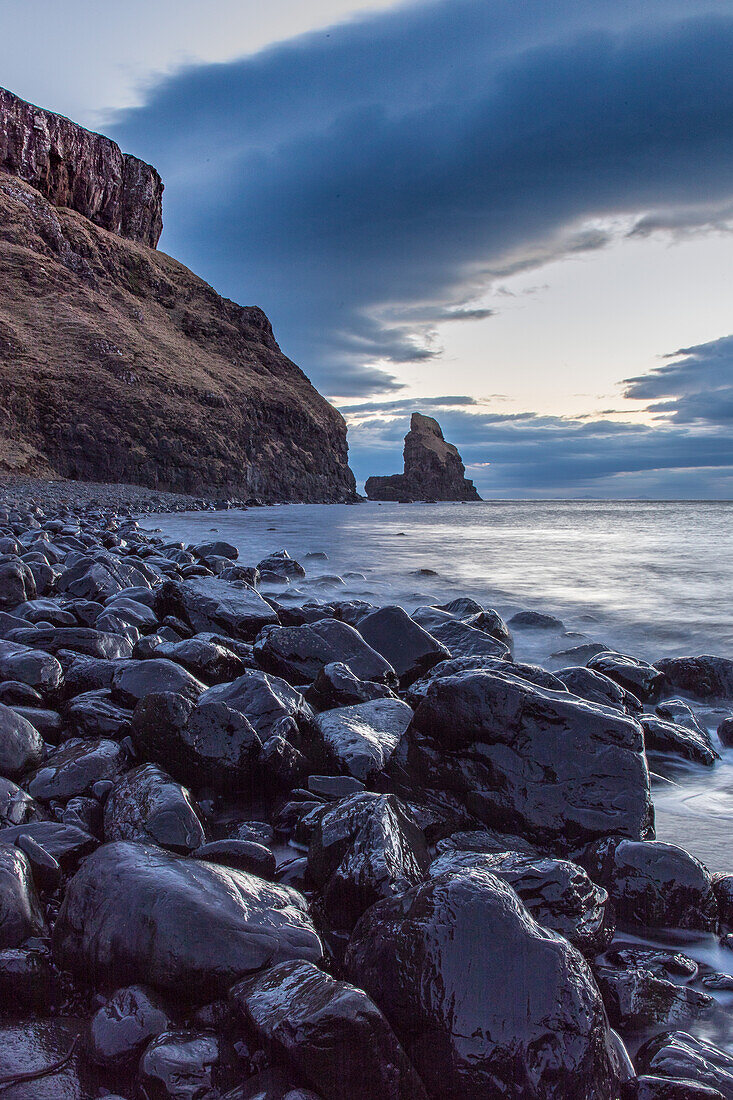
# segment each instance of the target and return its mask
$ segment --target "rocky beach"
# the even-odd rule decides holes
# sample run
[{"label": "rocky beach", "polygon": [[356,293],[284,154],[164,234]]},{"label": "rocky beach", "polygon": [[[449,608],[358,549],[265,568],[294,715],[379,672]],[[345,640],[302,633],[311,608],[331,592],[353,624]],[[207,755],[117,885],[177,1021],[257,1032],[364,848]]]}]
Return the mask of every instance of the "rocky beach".
[{"label": "rocky beach", "polygon": [[[729,1002],[733,986],[733,873],[711,872],[691,852],[655,839],[653,783],[666,764],[712,769],[733,738],[733,661],[715,656],[676,657],[654,663],[600,646],[550,670],[514,657],[522,631],[552,629],[553,617],[532,609],[505,618],[455,589],[452,600],[407,611],[354,598],[291,598],[318,563],[280,551],[247,560],[215,531],[198,543],[168,539],[145,512],[210,509],[215,505],[126,487],[14,482],[0,491],[0,1004],[0,1090],[11,1100],[112,1097],[127,1100],[309,1100],[530,1097],[587,1100],[733,1097]],[[720,719],[717,734],[707,732],[713,708]]]}]

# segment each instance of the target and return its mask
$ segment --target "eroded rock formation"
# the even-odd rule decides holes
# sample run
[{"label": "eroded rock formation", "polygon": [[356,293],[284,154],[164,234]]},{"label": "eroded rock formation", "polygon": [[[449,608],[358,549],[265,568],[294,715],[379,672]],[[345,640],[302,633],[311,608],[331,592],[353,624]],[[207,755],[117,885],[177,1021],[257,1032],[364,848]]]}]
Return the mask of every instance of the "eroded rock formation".
[{"label": "eroded rock formation", "polygon": [[441,429],[436,419],[413,412],[409,431],[405,438],[404,451],[404,473],[395,475],[370,477],[366,482],[365,491],[370,500],[404,502],[418,500],[461,501],[477,501],[481,499],[471,480],[465,478],[465,468],[456,447],[444,439]]},{"label": "eroded rock formation", "polygon": [[163,490],[240,499],[330,501],[353,499],[356,485],[347,460],[346,427],[341,415],[319,395],[300,369],[282,354],[264,312],[226,300],[175,260],[153,249],[161,230],[161,182],[154,168],[121,153],[116,143],[30,105],[0,89],[0,420],[0,474],[130,483]]},{"label": "eroded rock formation", "polygon": [[133,156],[123,153],[113,140],[85,129],[66,118],[41,109],[0,88],[0,169],[27,182],[55,206],[72,208],[96,224],[123,237],[155,247],[162,232],[162,182],[156,169]]}]

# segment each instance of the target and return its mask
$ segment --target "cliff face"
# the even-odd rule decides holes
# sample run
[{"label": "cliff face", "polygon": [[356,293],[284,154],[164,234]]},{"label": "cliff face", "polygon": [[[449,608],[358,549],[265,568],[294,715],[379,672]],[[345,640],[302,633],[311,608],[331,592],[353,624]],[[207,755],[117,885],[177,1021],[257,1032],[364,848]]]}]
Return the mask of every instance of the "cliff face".
[{"label": "cliff face", "polygon": [[27,183],[0,173],[0,472],[132,483],[183,492],[273,500],[341,500],[351,498],[356,487],[347,460],[346,429],[342,416],[321,397],[298,368],[281,353],[263,311],[229,302],[175,260],[144,245],[107,232],[73,210],[58,209]]},{"label": "cliff face", "polygon": [[55,206],[71,208],[82,214],[95,224],[123,237],[156,247],[162,230],[162,183],[156,169],[140,160],[122,152],[116,142],[81,127],[63,117],[43,110],[20,99],[0,87],[0,169],[27,182]]},{"label": "cliff face", "polygon": [[420,500],[463,501],[476,501],[481,499],[471,480],[465,478],[465,469],[456,446],[445,441],[438,422],[433,418],[413,412],[409,433],[405,436],[404,453],[404,473],[395,475],[370,477],[364,487],[370,500],[401,502]]}]

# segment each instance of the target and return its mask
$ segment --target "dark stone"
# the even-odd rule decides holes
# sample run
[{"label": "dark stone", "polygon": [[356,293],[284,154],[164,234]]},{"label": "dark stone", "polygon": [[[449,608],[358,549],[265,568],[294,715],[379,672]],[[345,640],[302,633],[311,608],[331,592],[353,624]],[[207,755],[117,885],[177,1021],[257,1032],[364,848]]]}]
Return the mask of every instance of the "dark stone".
[{"label": "dark stone", "polygon": [[266,882],[255,876],[194,859],[182,858],[152,846],[123,842],[105,845],[87,858],[68,886],[54,930],[54,957],[82,980],[97,984],[141,981],[201,1004],[216,998],[239,978],[266,966],[297,957],[318,962],[322,954],[321,943],[307,914],[306,902],[296,891]]},{"label": "dark stone", "polygon": [[[695,1037],[683,1031],[671,1031],[655,1036],[641,1047],[637,1055],[636,1066],[639,1073],[692,1082],[718,1090],[726,1100],[733,1100],[733,1055],[700,1038]],[[695,1093],[688,1093],[691,1098]]]},{"label": "dark stone", "polygon": [[36,626],[13,631],[12,640],[22,645],[40,649],[53,654],[65,649],[87,656],[110,660],[131,657],[132,645],[128,639],[117,634],[108,633],[85,627],[50,627]]},{"label": "dark stone", "polygon": [[482,630],[504,644],[511,650],[513,643],[512,636],[507,624],[495,609],[485,609],[476,601],[466,597],[459,597],[443,605],[437,605],[439,610],[446,611],[454,617]]},{"label": "dark stone", "polygon": [[672,722],[698,734],[707,735],[706,728],[698,719],[689,704],[680,698],[671,698],[659,703],[655,708],[656,715],[666,721]]},{"label": "dark stone", "polygon": [[482,829],[471,831],[457,831],[437,841],[436,848],[439,853],[457,851],[462,852],[493,853],[516,853],[539,857],[537,849],[525,839],[514,835],[502,833],[492,829]]},{"label": "dark stone", "polygon": [[724,719],[718,727],[717,732],[718,737],[722,745],[726,747],[733,747],[733,715],[731,717]]},{"label": "dark stone", "polygon": [[628,969],[620,970],[604,965],[594,967],[594,976],[600,990],[611,1025],[626,1033],[643,1031],[653,1027],[669,1027],[710,1016],[715,1004],[714,999],[707,994],[675,984],[644,969]]},{"label": "dark stone", "polygon": [[482,823],[567,852],[585,840],[619,832],[637,839],[652,834],[652,810],[647,769],[640,726],[634,719],[567,694],[536,686],[514,676],[482,671],[435,679],[417,708],[412,724],[393,757],[389,768],[398,789],[419,802],[427,790],[452,793]]},{"label": "dark stone", "polygon": [[315,722],[326,752],[334,761],[338,769],[364,782],[368,781],[385,768],[413,717],[413,712],[407,704],[396,698],[388,698],[330,710],[317,716]]},{"label": "dark stone", "polygon": [[60,715],[57,711],[46,708],[14,706],[15,713],[29,722],[36,728],[43,740],[49,744],[57,744],[62,737],[63,729],[63,723]]},{"label": "dark stone", "polygon": [[44,916],[35,888],[30,863],[25,854],[18,849],[0,843],[0,949],[19,947],[27,938],[44,934],[46,930]]},{"label": "dark stone", "polygon": [[204,685],[178,664],[169,660],[154,659],[146,661],[132,661],[125,667],[116,671],[112,684],[112,695],[115,702],[127,708],[134,708],[139,701],[149,694],[170,692],[186,698],[196,699],[205,689]]},{"label": "dark stone", "polygon": [[713,873],[712,878],[713,888],[718,907],[720,923],[727,929],[733,930],[733,874],[721,873]]},{"label": "dark stone", "polygon": [[444,852],[433,861],[430,868],[431,878],[454,870],[459,873],[475,869],[487,871],[509,884],[538,923],[557,932],[586,955],[594,956],[608,947],[614,935],[615,921],[606,890],[595,885],[582,868],[565,860],[507,851],[492,854],[469,851],[453,850]]},{"label": "dark stone", "polygon": [[23,790],[10,780],[0,776],[0,828],[10,826],[20,825],[43,816],[34,800]]},{"label": "dark stone", "polygon": [[364,784],[359,780],[351,776],[325,776],[309,775],[308,780],[308,791],[329,801],[338,801],[353,794],[357,794],[364,790]]},{"label": "dark stone", "polygon": [[558,691],[567,691],[565,684],[553,674],[536,665],[512,662],[496,657],[476,656],[478,657],[458,658],[438,664],[419,680],[412,684],[405,694],[408,703],[416,708],[425,696],[431,683],[435,680],[456,675],[461,672],[484,671],[495,672],[501,675],[507,674],[527,681],[528,683]]},{"label": "dark stone", "polygon": [[16,680],[28,685],[43,694],[58,689],[63,677],[62,666],[52,655],[6,639],[0,641],[0,677],[4,680]]},{"label": "dark stone", "polygon": [[97,780],[115,777],[125,764],[125,753],[121,746],[114,741],[97,738],[93,739],[72,739],[53,751],[27,782],[27,788],[32,797],[45,802],[53,799],[66,800],[76,795],[84,794]]},{"label": "dark stone", "polygon": [[659,841],[638,842],[617,837],[610,837],[589,846],[577,860],[585,867],[592,879],[608,891],[615,908],[619,923],[637,927],[643,926],[708,931],[716,931],[718,911],[711,875],[700,862],[677,846]]},{"label": "dark stone", "polygon": [[698,965],[694,960],[683,954],[668,948],[652,947],[617,940],[606,954],[606,960],[618,969],[642,969],[662,977],[671,976],[688,980],[695,978],[698,972]]},{"label": "dark stone", "polygon": [[21,833],[16,840],[16,847],[23,852],[30,864],[34,882],[39,890],[54,890],[60,885],[62,874],[59,862],[40,845],[31,835]]},{"label": "dark stone", "polygon": [[434,1100],[481,1100],[491,1095],[561,1097],[565,1100],[611,1100],[617,1095],[615,1055],[600,996],[582,956],[561,937],[538,926],[508,885],[484,870],[446,874],[371,907],[351,936],[345,965],[348,978],[369,994],[387,1017]]},{"label": "dark stone", "polygon": [[503,659],[510,657],[510,647],[505,643],[496,639],[481,629],[460,620],[447,613],[431,608],[424,614],[414,613],[412,618],[420,625],[435,639],[446,647],[451,657],[458,658],[481,656],[496,657]]},{"label": "dark stone", "polygon": [[238,559],[239,551],[237,547],[232,544],[222,540],[213,540],[213,541],[196,544],[190,547],[191,552],[198,558],[205,561],[208,557],[223,557],[235,561]]},{"label": "dark stone", "polygon": [[0,1014],[16,1017],[21,1013],[30,1012],[39,1012],[47,1016],[56,992],[56,982],[48,953],[36,948],[18,947],[0,949]]},{"label": "dark stone", "polygon": [[528,610],[517,612],[508,622],[508,626],[517,629],[554,630],[564,630],[564,625],[561,620],[549,614]]},{"label": "dark stone", "polygon": [[257,568],[261,573],[271,573],[286,579],[305,577],[306,571],[298,562],[291,558],[286,549],[271,554],[258,563]]},{"label": "dark stone", "polygon": [[194,852],[196,858],[255,874],[266,879],[273,879],[276,871],[276,858],[268,848],[261,844],[250,840],[240,839],[225,839],[204,844]]},{"label": "dark stone", "polygon": [[0,844],[14,845],[20,836],[25,835],[32,837],[42,848],[56,859],[64,869],[68,869],[96,848],[98,843],[94,836],[76,826],[56,821],[42,821],[38,820],[0,829]]},{"label": "dark stone", "polygon": [[187,1100],[190,1096],[199,1100],[214,1100],[221,1095],[216,1085],[221,1054],[219,1037],[214,1032],[170,1031],[160,1035],[151,1042],[140,1060],[139,1079],[148,1100]]},{"label": "dark stone", "polygon": [[33,725],[13,709],[0,704],[0,774],[10,778],[18,777],[39,764],[43,757],[43,743],[40,733]]},{"label": "dark stone", "polygon": [[222,645],[199,636],[177,642],[163,642],[156,647],[155,658],[164,658],[179,664],[189,671],[193,676],[209,685],[230,681],[243,674],[248,666],[234,651]]},{"label": "dark stone", "polygon": [[243,1018],[246,1032],[262,1046],[271,1061],[288,1063],[327,1100],[425,1100],[428,1095],[385,1017],[364,991],[342,981],[336,981],[310,962],[287,962],[234,985],[230,997]]},{"label": "dark stone", "polygon": [[245,641],[252,641],[264,626],[278,623],[277,615],[255,590],[247,586],[215,578],[203,577],[180,582],[164,582],[156,594],[155,609],[159,616],[174,615],[184,620],[197,632],[220,632]]},{"label": "dark stone", "polygon": [[451,652],[417,623],[399,606],[393,605],[381,608],[360,619],[357,629],[368,644],[385,658],[396,672],[402,687],[406,687],[438,663],[451,657]]},{"label": "dark stone", "polygon": [[664,675],[652,665],[633,657],[609,651],[604,651],[592,657],[586,666],[605,675],[643,702],[652,702],[659,698],[664,682]]},{"label": "dark stone", "polygon": [[705,766],[712,766],[719,755],[714,748],[711,739],[705,730],[701,733],[651,715],[645,715],[640,718],[646,749],[672,754]]},{"label": "dark stone", "polygon": [[39,692],[34,688],[22,682],[12,680],[0,682],[0,703],[9,706],[41,706],[43,701]]},{"label": "dark stone", "polygon": [[664,677],[664,686],[667,693],[681,692],[694,698],[705,700],[712,699],[733,699],[733,660],[717,656],[702,655],[666,659],[656,662],[656,667]]},{"label": "dark stone", "polygon": [[303,733],[313,726],[314,718],[313,712],[301,693],[282,678],[265,673],[258,669],[248,671],[229,684],[217,685],[207,690],[199,699],[200,708],[212,703],[224,704],[246,717],[263,742],[294,723]]},{"label": "dark stone", "polygon": [[106,800],[104,810],[104,835],[106,841],[137,841],[153,843],[178,852],[189,853],[200,847],[205,841],[204,828],[192,803],[190,793],[154,764],[148,763],[135,768],[118,779]]},{"label": "dark stone", "polygon": [[642,711],[641,703],[629,692],[607,676],[590,668],[575,666],[558,670],[555,674],[565,685],[570,692],[591,702],[610,707],[636,715]]},{"label": "dark stone", "polygon": [[64,717],[73,736],[84,738],[104,737],[116,740],[121,740],[130,733],[132,711],[113,702],[111,692],[108,688],[82,693],[71,700],[64,709]]},{"label": "dark stone", "polygon": [[365,491],[369,500],[407,502],[416,500],[477,501],[481,499],[471,480],[465,478],[465,469],[456,446],[445,441],[439,424],[435,419],[416,412],[412,414],[410,428],[404,442],[404,473],[387,476],[374,476],[367,479]]},{"label": "dark stone", "polygon": [[171,692],[148,694],[135,708],[132,725],[132,736],[136,745],[145,757],[166,768],[178,779],[198,785],[211,785],[220,790],[245,790],[250,785],[261,744],[260,737],[243,713],[225,702],[203,695],[197,705],[193,700]]},{"label": "dark stone", "polygon": [[394,694],[387,685],[358,679],[347,666],[339,662],[335,662],[322,667],[305,695],[308,701],[321,710],[352,706],[378,699],[394,698]]},{"label": "dark stone", "polygon": [[17,606],[35,598],[36,594],[36,586],[34,576],[28,564],[18,559],[0,561],[0,612],[9,612],[14,610]]},{"label": "dark stone", "polygon": [[87,1100],[97,1094],[97,1083],[91,1069],[86,1065],[78,1044],[78,1038],[83,1026],[82,1021],[71,1018],[41,1020],[23,1019],[0,1024],[0,1080],[3,1084],[2,1100]]},{"label": "dark stone", "polygon": [[254,648],[256,658],[265,671],[280,676],[296,684],[313,682],[323,667],[337,661],[346,665],[354,675],[363,680],[372,680],[392,686],[396,683],[395,670],[353,627],[334,619],[326,619],[315,623],[297,627],[275,629],[265,633],[256,641]]},{"label": "dark stone", "polygon": [[694,1081],[689,1079],[678,1079],[644,1075],[634,1078],[622,1085],[621,1100],[725,1100],[724,1094],[717,1089],[698,1084]]},{"label": "dark stone", "polygon": [[308,854],[308,874],[313,883],[320,888],[322,903],[333,924],[341,928],[351,928],[367,907],[382,898],[393,896],[421,881],[426,876],[429,860],[424,837],[408,808],[394,796],[364,792],[350,797],[318,812]]},{"label": "dark stone", "polygon": [[110,1070],[118,1070],[130,1067],[140,1056],[148,1043],[171,1026],[169,1015],[162,1001],[155,992],[140,985],[133,985],[115,991],[105,1005],[100,1008],[90,1021],[84,1044],[84,1054],[95,1064]]}]

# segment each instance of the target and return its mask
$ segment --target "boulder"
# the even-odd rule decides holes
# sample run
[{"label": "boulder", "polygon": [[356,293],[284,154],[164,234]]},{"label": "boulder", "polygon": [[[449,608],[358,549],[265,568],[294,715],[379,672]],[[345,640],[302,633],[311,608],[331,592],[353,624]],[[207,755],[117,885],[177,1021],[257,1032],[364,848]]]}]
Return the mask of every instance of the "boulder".
[{"label": "boulder", "polygon": [[610,651],[604,651],[592,657],[587,663],[587,667],[608,677],[643,702],[652,702],[659,698],[664,682],[664,675],[652,665],[634,657]]},{"label": "boulder", "polygon": [[86,1100],[98,1094],[96,1076],[85,1062],[78,1040],[83,1028],[83,1022],[72,1018],[48,1019],[17,1019],[0,1024],[0,1078],[3,1100]]},{"label": "boulder", "polygon": [[357,629],[368,644],[385,658],[394,669],[402,687],[408,686],[436,664],[451,657],[451,652],[417,623],[398,605],[382,607],[360,619]]},{"label": "boulder", "polygon": [[248,671],[230,683],[217,685],[207,690],[199,699],[199,708],[215,703],[223,704],[245,716],[263,743],[283,728],[289,728],[294,722],[303,733],[313,726],[314,718],[313,711],[299,691],[279,676],[270,675],[258,669]]},{"label": "boulder", "polygon": [[205,842],[204,828],[192,803],[190,793],[154,764],[147,763],[135,768],[118,779],[106,799],[104,809],[104,835],[106,841],[142,841],[183,853],[190,853]]},{"label": "boulder", "polygon": [[61,650],[69,650],[75,653],[107,660],[130,658],[132,651],[132,645],[129,639],[118,634],[103,632],[87,627],[54,627],[34,626],[13,631],[11,640],[26,646],[43,650],[54,655]]},{"label": "boulder", "polygon": [[32,797],[41,801],[66,800],[85,793],[99,780],[112,779],[122,770],[126,762],[125,752],[117,742],[102,738],[84,739],[75,739],[68,741],[48,755],[43,763],[27,781],[27,790]]},{"label": "boulder", "polygon": [[487,671],[519,678],[541,687],[547,687],[557,691],[567,691],[566,686],[559,678],[537,665],[514,662],[493,656],[477,656],[452,659],[438,664],[419,680],[414,682],[405,694],[407,701],[415,708],[427,693],[429,686],[434,680],[456,675],[461,672],[478,671]]},{"label": "boulder", "polygon": [[325,666],[334,662],[343,663],[358,679],[396,685],[395,671],[389,662],[366,642],[354,628],[335,619],[326,619],[299,627],[288,627],[265,632],[255,643],[255,656],[264,671],[283,677],[293,684],[312,683]]},{"label": "boulder", "polygon": [[154,655],[155,659],[162,658],[178,663],[195,677],[208,685],[231,681],[242,674],[248,666],[237,653],[223,645],[198,635],[176,642],[163,642],[156,646]]},{"label": "boulder", "polygon": [[10,707],[0,704],[0,775],[12,778],[21,776],[30,769],[37,766],[43,758],[43,740],[36,727]]},{"label": "boulder", "polygon": [[411,725],[393,757],[389,769],[398,790],[419,802],[427,790],[449,793],[459,799],[469,813],[482,822],[505,832],[516,832],[534,842],[568,851],[588,840],[618,832],[635,839],[653,835],[649,778],[639,723],[616,710],[591,704],[567,693],[539,687],[519,678],[486,670],[435,679],[417,708]]},{"label": "boulder", "polygon": [[508,620],[508,626],[517,629],[549,630],[556,631],[561,631],[565,629],[562,621],[555,617],[548,614],[530,610],[524,610],[517,613]]},{"label": "boulder", "polygon": [[444,874],[371,907],[353,931],[344,964],[348,978],[367,992],[387,1017],[434,1100],[483,1100],[490,1095],[525,1096],[571,1100],[612,1100],[617,1094],[617,1070],[613,1045],[601,999],[583,957],[561,937],[537,925],[508,884],[486,871],[475,869],[470,872]]},{"label": "boulder", "polygon": [[199,577],[180,582],[165,581],[156,594],[155,609],[160,618],[173,614],[184,620],[197,632],[220,632],[245,641],[252,641],[264,626],[278,624],[277,615],[255,590],[240,582],[236,583],[210,577]]},{"label": "boulder", "polygon": [[305,577],[306,571],[298,562],[293,560],[285,549],[271,554],[258,563],[257,568],[261,573],[271,573],[279,577],[287,579]]},{"label": "boulder", "polygon": [[139,1070],[139,1080],[144,1096],[151,1100],[186,1100],[190,1097],[211,1100],[221,1095],[217,1087],[222,1050],[220,1038],[213,1032],[181,1031],[165,1032],[157,1037],[149,1044],[140,1061]]},{"label": "boulder", "polygon": [[326,711],[316,717],[315,723],[327,755],[333,759],[338,769],[364,782],[368,781],[385,768],[413,717],[413,712],[407,704],[396,698],[387,698]]},{"label": "boulder", "polygon": [[0,641],[0,679],[18,681],[36,689],[42,693],[53,691],[59,688],[63,677],[62,666],[51,654],[6,639]]},{"label": "boulder", "polygon": [[132,709],[140,700],[153,693],[174,693],[182,697],[195,699],[205,690],[205,686],[182,667],[171,660],[159,659],[152,659],[145,661],[132,661],[115,673],[111,688],[114,701],[120,705]]},{"label": "boulder", "polygon": [[388,686],[371,681],[363,681],[356,677],[347,666],[339,662],[335,662],[322,667],[306,694],[308,701],[321,710],[352,706],[378,699],[394,698],[394,694]]},{"label": "boulder", "polygon": [[581,666],[559,669],[555,674],[572,694],[603,706],[607,706],[636,715],[642,711],[641,703],[630,693],[603,673]]},{"label": "boulder", "polygon": [[0,949],[19,947],[29,937],[44,935],[46,931],[44,916],[36,891],[29,861],[22,851],[0,842]]},{"label": "boulder", "polygon": [[84,738],[102,737],[117,740],[121,740],[130,733],[132,711],[113,702],[112,694],[109,689],[101,689],[82,693],[73,698],[64,709],[64,718],[73,736]]},{"label": "boulder", "polygon": [[715,1088],[699,1084],[689,1079],[659,1077],[644,1074],[633,1078],[622,1085],[621,1100],[725,1100],[724,1094]]},{"label": "boulder", "polygon": [[230,998],[243,1019],[246,1034],[264,1048],[270,1060],[288,1063],[327,1100],[427,1100],[425,1089],[386,1019],[366,993],[343,981],[337,981],[309,962],[291,961],[245,979],[233,987]]},{"label": "boulder", "polygon": [[659,841],[639,842],[617,837],[610,837],[590,845],[578,858],[593,880],[607,890],[612,901],[620,924],[635,927],[653,927],[715,931],[718,919],[718,909],[711,875],[699,861],[677,846]]},{"label": "boulder", "polygon": [[[636,1062],[638,1073],[677,1080],[682,1079],[698,1085],[718,1090],[726,1100],[733,1100],[733,1055],[702,1038],[695,1037],[683,1031],[671,1031],[655,1036],[642,1046],[638,1052]],[[690,1092],[684,1096],[692,1098],[696,1093]]]},{"label": "boulder", "polygon": [[652,715],[644,715],[640,719],[644,735],[645,746],[647,750],[669,753],[708,767],[712,766],[719,757],[706,730],[699,732]]},{"label": "boulder", "polygon": [[333,924],[341,928],[350,928],[369,906],[379,899],[396,895],[424,879],[429,862],[425,839],[409,809],[394,796],[363,792],[347,797],[333,806],[317,811],[308,853],[308,877],[320,889],[322,904]]},{"label": "boulder", "polygon": [[710,1016],[716,1003],[710,995],[678,985],[645,969],[618,969],[602,965],[594,967],[594,976],[600,990],[611,1025],[624,1033],[642,1032],[651,1028],[663,1027],[668,1028]]},{"label": "boulder", "polygon": [[0,611],[5,613],[13,611],[19,605],[36,598],[36,586],[34,576],[28,564],[19,559],[0,561]]},{"label": "boulder", "polygon": [[137,1061],[150,1040],[170,1028],[170,1019],[166,1008],[158,995],[153,991],[141,985],[134,985],[116,990],[109,999],[95,1014],[90,1021],[84,1040],[84,1053],[90,1061],[108,1070],[118,1070],[127,1068]]},{"label": "boulder", "polygon": [[702,655],[685,657],[669,658],[656,662],[656,667],[663,676],[665,691],[669,693],[679,692],[701,700],[718,699],[733,699],[733,660],[717,656]]},{"label": "boulder", "polygon": [[190,1001],[205,1003],[226,992],[237,979],[262,968],[295,958],[317,962],[322,954],[321,944],[308,914],[305,899],[294,890],[272,884],[246,873],[175,855],[149,845],[122,842],[105,845],[88,857],[68,885],[54,930],[54,957],[80,979],[97,985],[144,982]]}]

